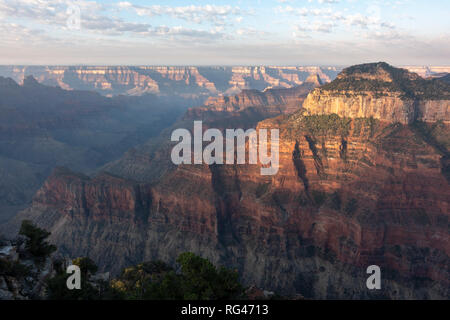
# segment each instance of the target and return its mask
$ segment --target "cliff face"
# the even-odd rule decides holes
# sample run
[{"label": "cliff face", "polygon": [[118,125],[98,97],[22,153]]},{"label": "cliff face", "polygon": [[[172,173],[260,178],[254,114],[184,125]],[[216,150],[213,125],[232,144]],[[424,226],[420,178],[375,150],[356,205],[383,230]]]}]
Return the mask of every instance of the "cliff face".
[{"label": "cliff face", "polygon": [[381,97],[371,92],[365,92],[363,95],[353,91],[339,92],[330,92],[319,88],[313,91],[306,99],[304,103],[304,107],[309,114],[330,114],[335,113],[342,117],[358,118],[367,117],[372,117],[376,119],[380,119],[391,122],[410,123],[415,117],[414,108],[416,103],[412,100],[402,100],[397,93],[388,93]]},{"label": "cliff face", "polygon": [[[99,175],[95,179],[91,179],[84,175],[75,173],[63,168],[57,168],[34,197],[33,204],[38,205],[44,205],[56,207],[61,212],[71,216],[76,215],[96,221],[112,220],[125,223],[133,223],[144,217],[139,217],[139,212],[148,210],[149,201],[151,201],[151,197],[149,189],[129,181],[106,174]],[[142,203],[141,199],[145,199]]]},{"label": "cliff face", "polygon": [[55,275],[54,264],[55,260],[48,258],[38,260],[27,250],[24,237],[16,237],[16,239],[9,241],[0,238],[0,300],[27,300],[31,299],[38,300],[44,299],[46,294],[46,280]]},{"label": "cliff face", "polygon": [[251,89],[262,90],[272,87],[283,87],[287,88],[301,85],[312,74],[318,74],[326,82],[333,80],[340,69],[329,67],[325,68],[315,67],[182,67],[148,66],[133,67],[117,66],[105,67],[97,66],[67,67],[45,66],[0,66],[0,76],[10,77],[18,82],[22,82],[27,75],[32,75],[40,82],[47,85],[58,86],[64,89],[91,90],[107,95],[127,94],[132,95],[152,94],[196,98],[202,98],[210,96],[238,94],[242,89]]},{"label": "cliff face", "polygon": [[397,122],[409,124],[417,120],[431,122],[439,120],[450,122],[450,86],[440,80],[424,80],[417,75],[402,69],[397,69],[383,63],[356,66],[345,69],[333,82],[315,90],[308,96],[303,105],[308,114],[329,114],[334,113],[340,116],[353,118],[362,117],[371,117],[392,123]]},{"label": "cliff face", "polygon": [[405,99],[401,97],[399,93],[386,93],[381,96],[376,93],[370,92],[365,92],[362,94],[352,91],[340,92],[332,92],[318,88],[311,93],[305,100],[303,105],[308,114],[328,114],[335,113],[342,117],[358,118],[363,117],[372,117],[377,119],[394,123],[398,122],[406,124],[412,123],[416,120],[430,122],[441,120],[446,122],[450,122],[450,100],[421,100]]},{"label": "cliff face", "polygon": [[450,100],[426,100],[424,101],[419,101],[417,106],[418,114],[416,119],[420,121],[431,122],[439,121],[440,120],[450,124]]},{"label": "cliff face", "polygon": [[[30,218],[52,232],[52,240],[72,256],[88,255],[96,260],[104,270],[117,272],[121,267],[144,260],[161,259],[173,263],[178,253],[189,250],[207,257],[215,262],[239,269],[245,283],[287,293],[297,292],[307,297],[320,298],[449,298],[450,239],[448,225],[450,190],[442,160],[443,154],[428,143],[420,130],[400,124],[392,125],[368,119],[344,120],[334,116],[305,117],[297,113],[261,122],[259,128],[281,128],[280,167],[278,174],[272,177],[261,176],[259,165],[230,166],[182,165],[171,170],[151,186],[122,179],[100,177],[92,179],[57,170],[37,194],[32,207],[22,212],[20,218]],[[383,290],[378,292],[367,291],[365,269],[372,263],[382,268]]]}]

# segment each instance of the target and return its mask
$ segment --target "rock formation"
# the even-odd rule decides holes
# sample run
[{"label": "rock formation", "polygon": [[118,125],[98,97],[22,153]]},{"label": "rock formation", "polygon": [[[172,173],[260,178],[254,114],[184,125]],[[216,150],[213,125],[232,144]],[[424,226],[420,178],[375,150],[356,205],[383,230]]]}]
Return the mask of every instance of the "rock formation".
[{"label": "rock formation", "polygon": [[319,76],[316,74],[308,77],[303,84],[290,88],[267,89],[263,91],[253,90],[244,90],[238,94],[233,96],[217,97],[211,97],[205,102],[204,106],[191,108],[187,111],[183,118],[185,120],[198,120],[209,121],[212,127],[225,128],[231,117],[235,125],[241,124],[241,126],[249,128],[255,125],[258,121],[283,114],[287,114],[292,113],[300,109],[306,97],[314,88],[319,87],[322,83]]},{"label": "rock formation", "polygon": [[53,266],[54,259],[50,258],[46,258],[42,261],[38,261],[26,250],[24,237],[18,237],[11,241],[0,239],[0,300],[18,300],[41,299],[45,298],[45,281],[55,273]]},{"label": "rock formation", "polygon": [[379,63],[354,66],[346,69],[331,83],[318,88],[308,96],[303,105],[308,114],[329,114],[334,113],[340,116],[353,118],[364,117],[371,117],[385,121],[409,124],[417,120],[429,122],[440,120],[450,123],[450,86],[436,79],[426,80],[420,78],[417,74],[411,73],[403,69],[396,69],[385,63]]}]

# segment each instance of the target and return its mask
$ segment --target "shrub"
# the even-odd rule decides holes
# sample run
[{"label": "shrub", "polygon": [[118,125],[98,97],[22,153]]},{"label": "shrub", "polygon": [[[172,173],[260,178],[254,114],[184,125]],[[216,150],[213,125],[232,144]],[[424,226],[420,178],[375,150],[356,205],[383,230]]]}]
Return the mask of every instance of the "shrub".
[{"label": "shrub", "polygon": [[26,249],[34,256],[40,258],[44,258],[50,255],[56,250],[56,246],[52,245],[45,241],[49,237],[51,233],[37,227],[29,220],[23,220],[19,233],[21,235],[27,236],[26,245]]},{"label": "shrub", "polygon": [[203,299],[235,299],[239,297],[243,294],[243,288],[239,282],[237,272],[232,271],[222,267],[217,268],[210,262],[206,259],[199,257],[192,253],[183,253],[178,257],[177,262],[180,266],[180,272],[176,272],[169,266],[162,262],[148,262],[124,269],[120,277],[111,282],[111,288],[122,295],[126,299],[137,299],[168,300],[175,299],[179,300],[186,299],[192,300]]},{"label": "shrub", "polygon": [[121,299],[125,298],[106,281],[98,281],[94,283],[90,282],[90,274],[95,274],[98,268],[94,262],[90,258],[84,257],[73,259],[73,264],[80,267],[81,275],[81,289],[68,290],[67,285],[67,280],[70,275],[62,267],[60,261],[54,262],[58,265],[55,269],[58,273],[54,276],[46,281],[47,287],[47,298],[51,300],[84,300]]},{"label": "shrub", "polygon": [[47,299],[54,300],[94,300],[101,299],[100,291],[89,283],[85,277],[81,276],[81,289],[68,290],[67,285],[67,280],[70,275],[64,272],[58,274],[51,278],[46,281],[47,287]]},{"label": "shrub", "polygon": [[94,261],[87,257],[80,257],[73,260],[73,264],[78,266],[79,267],[80,267],[81,272],[84,276],[88,276],[88,274],[94,274],[97,272],[98,268]]},{"label": "shrub", "polygon": [[0,275],[5,276],[10,276],[20,278],[25,277],[30,274],[30,267],[24,265],[17,261],[11,261],[4,259],[0,259]]},{"label": "shrub", "polygon": [[317,115],[305,116],[302,120],[302,124],[306,129],[313,137],[331,135],[340,135],[343,137],[347,137],[350,129],[351,119],[349,118],[342,118],[335,114],[331,114],[327,115]]},{"label": "shrub", "polygon": [[[81,290],[68,290],[66,284],[67,278],[70,276],[63,271],[47,281],[47,295],[48,299],[66,300],[122,299],[135,300],[162,300],[203,299],[207,300],[214,299],[237,299],[243,295],[244,289],[238,281],[239,276],[237,272],[222,267],[216,268],[211,262],[192,253],[187,252],[182,254],[178,257],[177,262],[180,266],[180,272],[176,272],[172,267],[160,261],[146,262],[124,269],[119,277],[108,283],[104,281],[91,283],[88,276],[81,276]],[[97,268],[89,258],[78,258],[73,261],[80,267],[81,271],[85,273],[93,272]]]},{"label": "shrub", "polygon": [[176,261],[181,265],[182,277],[182,286],[185,299],[231,299],[236,298],[242,294],[243,288],[238,281],[238,273],[222,267],[217,270],[213,264],[206,259],[201,258],[190,252],[186,252],[181,254]]}]

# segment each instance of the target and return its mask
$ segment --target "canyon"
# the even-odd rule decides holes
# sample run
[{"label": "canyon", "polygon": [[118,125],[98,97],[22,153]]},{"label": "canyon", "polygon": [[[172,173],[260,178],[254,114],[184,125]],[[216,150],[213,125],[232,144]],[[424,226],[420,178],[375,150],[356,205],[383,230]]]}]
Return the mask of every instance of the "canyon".
[{"label": "canyon", "polygon": [[244,89],[264,90],[270,88],[290,88],[300,85],[311,75],[318,74],[324,83],[332,81],[341,69],[337,67],[321,67],[307,66],[303,67],[259,66],[202,67],[188,66],[184,67],[170,66],[0,66],[0,76],[9,77],[20,84],[27,76],[31,75],[41,83],[50,86],[58,86],[67,90],[89,90],[98,92],[104,95],[111,96],[120,94],[131,95],[154,94],[164,96],[176,96],[190,98],[206,99],[211,96],[235,95]]},{"label": "canyon", "polygon": [[27,76],[20,85],[10,78],[0,78],[0,223],[5,222],[17,212],[30,204],[33,195],[40,187],[55,166],[66,166],[75,170],[87,173],[119,157],[131,147],[159,134],[161,130],[173,123],[188,107],[197,104],[196,100],[159,97],[149,94],[136,97],[123,96],[108,98],[94,92],[77,90],[66,90],[41,84],[33,76]]},{"label": "canyon", "polygon": [[[275,88],[262,91],[245,90],[234,96],[209,98],[202,107],[188,109],[182,118],[161,130],[160,135],[129,149],[124,155],[105,164],[90,174],[79,173],[72,169],[56,167],[34,196],[31,205],[12,219],[3,232],[15,233],[22,219],[27,219],[52,232],[51,239],[58,246],[60,254],[72,257],[89,256],[105,271],[117,273],[125,266],[156,259],[172,264],[180,252],[191,251],[219,264],[239,270],[243,283],[286,294],[300,294],[306,298],[323,299],[448,299],[450,295],[450,235],[449,231],[450,163],[449,85],[445,81],[421,78],[416,74],[380,62],[345,68],[334,81],[323,85],[320,74],[293,88]],[[206,128],[280,129],[279,170],[275,176],[260,176],[261,164],[227,165],[174,165],[170,159],[170,134],[174,128],[192,129],[194,120],[202,120]],[[366,268],[374,264],[380,266],[382,273],[382,290],[368,291]]]}]

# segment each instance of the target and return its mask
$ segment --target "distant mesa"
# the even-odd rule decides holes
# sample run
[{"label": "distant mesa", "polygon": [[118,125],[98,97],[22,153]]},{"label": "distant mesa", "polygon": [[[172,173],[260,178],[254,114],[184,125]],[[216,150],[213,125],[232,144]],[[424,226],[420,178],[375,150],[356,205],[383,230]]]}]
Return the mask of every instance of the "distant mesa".
[{"label": "distant mesa", "polygon": [[37,87],[42,86],[32,75],[28,75],[30,76],[25,77],[23,81],[23,86],[26,87]]},{"label": "distant mesa", "polygon": [[320,77],[319,74],[311,74],[305,81],[305,83],[311,83],[317,85],[315,86],[320,86],[324,83],[323,82]]}]

